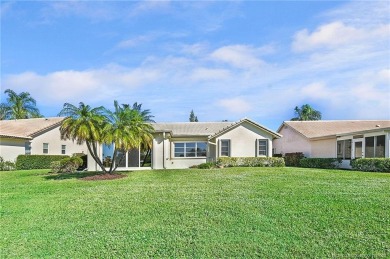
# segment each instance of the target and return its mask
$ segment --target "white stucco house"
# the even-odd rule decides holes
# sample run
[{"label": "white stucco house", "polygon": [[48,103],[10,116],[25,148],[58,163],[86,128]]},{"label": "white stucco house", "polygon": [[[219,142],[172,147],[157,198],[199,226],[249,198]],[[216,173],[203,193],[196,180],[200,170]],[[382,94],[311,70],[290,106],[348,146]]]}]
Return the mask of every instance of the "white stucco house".
[{"label": "white stucco house", "polygon": [[192,122],[170,123],[157,123],[153,124],[155,131],[152,148],[152,169],[161,169],[186,168],[192,166],[211,161],[215,161],[220,157],[268,157],[272,156],[272,140],[280,138],[279,134],[249,119],[243,119],[237,122]]},{"label": "white stucco house", "polygon": [[59,128],[64,118],[62,117],[54,117],[50,118],[38,118],[14,120],[0,120],[0,155],[7,161],[15,161],[18,155],[22,154],[43,155],[71,155],[75,153],[83,153],[87,154],[88,150],[85,144],[79,145],[70,140],[61,140]]},{"label": "white stucco house", "polygon": [[361,158],[384,157],[389,158],[390,134],[390,120],[339,120],[327,121],[284,121],[277,131],[283,137],[274,140],[274,154],[280,154],[302,152],[306,157],[321,158],[339,158],[343,159],[343,167],[349,167],[350,159]]}]

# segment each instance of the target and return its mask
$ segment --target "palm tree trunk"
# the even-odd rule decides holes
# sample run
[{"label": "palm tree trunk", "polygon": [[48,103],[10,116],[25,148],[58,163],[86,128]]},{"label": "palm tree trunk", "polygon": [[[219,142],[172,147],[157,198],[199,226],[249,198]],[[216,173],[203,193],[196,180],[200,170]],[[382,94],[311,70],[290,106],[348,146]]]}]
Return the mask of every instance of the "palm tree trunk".
[{"label": "palm tree trunk", "polygon": [[146,160],[146,158],[150,155],[151,151],[151,149],[149,146],[147,152],[145,156],[142,164],[141,167],[144,167]]}]

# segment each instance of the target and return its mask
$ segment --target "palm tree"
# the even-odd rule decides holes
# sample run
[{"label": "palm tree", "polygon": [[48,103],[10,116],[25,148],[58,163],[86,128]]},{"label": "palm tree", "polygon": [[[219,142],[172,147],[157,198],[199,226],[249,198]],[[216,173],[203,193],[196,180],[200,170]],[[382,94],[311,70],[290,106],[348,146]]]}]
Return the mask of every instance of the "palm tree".
[{"label": "palm tree", "polygon": [[125,153],[134,148],[139,148],[143,144],[150,146],[152,139],[152,133],[154,130],[148,120],[151,120],[152,116],[150,114],[149,110],[141,111],[141,104],[134,103],[133,108],[126,104],[120,106],[117,101],[114,101],[114,112],[109,112],[108,116],[110,123],[108,123],[102,131],[106,133],[103,138],[104,143],[109,144],[113,144],[115,147],[111,166],[109,172],[110,173],[114,172],[123,159],[123,155],[118,155],[121,153]]},{"label": "palm tree", "polygon": [[26,92],[23,92],[19,94],[10,89],[8,89],[3,93],[8,94],[7,103],[1,104],[1,108],[2,116],[6,119],[20,119],[37,118],[42,117],[39,110],[36,106],[36,100],[31,97],[30,93]]},{"label": "palm tree", "polygon": [[78,107],[68,103],[65,103],[61,111],[57,116],[66,116],[60,128],[61,136],[62,139],[70,139],[77,142],[78,144],[82,144],[85,141],[90,154],[95,161],[101,168],[105,172],[107,172],[98,154],[97,146],[99,142],[101,142],[103,138],[103,129],[108,122],[107,115],[107,110],[102,106],[96,108],[92,108],[88,105],[86,105],[82,102],[80,102]]},{"label": "palm tree", "polygon": [[310,121],[321,120],[322,114],[321,116],[321,112],[318,111],[313,108],[308,104],[304,104],[306,105],[302,105],[299,109],[297,105],[294,110],[295,110],[296,117],[295,117],[290,120],[295,121]]}]

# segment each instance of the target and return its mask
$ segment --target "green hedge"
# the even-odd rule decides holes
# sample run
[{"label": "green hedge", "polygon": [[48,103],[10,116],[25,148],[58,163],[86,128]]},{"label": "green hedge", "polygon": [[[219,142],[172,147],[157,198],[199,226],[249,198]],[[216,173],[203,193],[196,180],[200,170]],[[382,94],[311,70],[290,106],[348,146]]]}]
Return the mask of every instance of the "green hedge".
[{"label": "green hedge", "polygon": [[17,157],[16,164],[16,169],[19,170],[43,169],[50,169],[51,167],[51,162],[61,160],[61,159],[69,157],[70,156],[62,155],[20,155]]},{"label": "green hedge", "polygon": [[341,159],[333,158],[302,158],[300,161],[300,166],[302,167],[309,168],[313,168],[332,169],[337,168],[339,167],[341,163]]},{"label": "green hedge", "polygon": [[218,166],[229,167],[284,167],[285,163],[283,158],[275,157],[223,157],[218,159],[217,164]]},{"label": "green hedge", "polygon": [[351,160],[351,165],[353,170],[363,171],[378,172],[385,172],[390,173],[390,158],[361,158],[359,159]]},{"label": "green hedge", "polygon": [[286,166],[300,167],[300,161],[303,157],[304,159],[304,154],[301,152],[298,152],[294,153],[286,153],[284,156]]}]

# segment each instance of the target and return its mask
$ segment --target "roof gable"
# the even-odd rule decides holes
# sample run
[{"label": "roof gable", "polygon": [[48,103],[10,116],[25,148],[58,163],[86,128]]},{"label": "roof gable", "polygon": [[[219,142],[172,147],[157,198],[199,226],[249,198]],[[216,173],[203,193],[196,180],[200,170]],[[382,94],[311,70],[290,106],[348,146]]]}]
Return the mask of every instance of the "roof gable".
[{"label": "roof gable", "polygon": [[260,129],[261,130],[266,132],[270,134],[275,138],[280,138],[281,136],[281,135],[259,124],[249,119],[245,118],[241,120],[228,126],[229,127],[224,128],[218,132],[213,135],[210,136],[209,139],[214,138],[220,136],[246,122]]},{"label": "roof gable", "polygon": [[0,136],[5,137],[14,138],[31,139],[36,136],[42,133],[55,127],[59,126],[64,119],[64,117],[53,117],[49,118],[36,118],[30,119],[8,120],[4,120],[0,121]]},{"label": "roof gable", "polygon": [[340,120],[338,121],[334,120],[332,121],[286,121],[279,127],[278,132],[279,132],[285,127],[289,127],[298,133],[309,139],[322,138],[335,137],[338,135],[350,133],[355,132],[359,132],[371,130],[381,130],[390,127],[390,120]]}]

